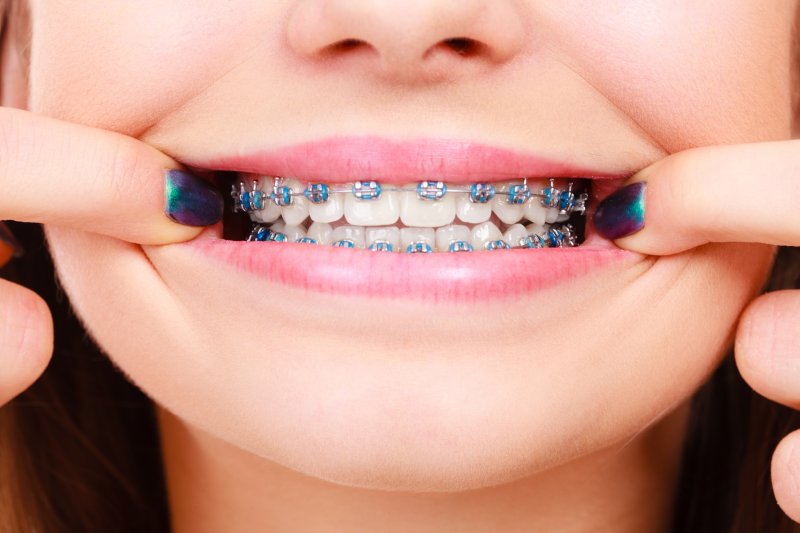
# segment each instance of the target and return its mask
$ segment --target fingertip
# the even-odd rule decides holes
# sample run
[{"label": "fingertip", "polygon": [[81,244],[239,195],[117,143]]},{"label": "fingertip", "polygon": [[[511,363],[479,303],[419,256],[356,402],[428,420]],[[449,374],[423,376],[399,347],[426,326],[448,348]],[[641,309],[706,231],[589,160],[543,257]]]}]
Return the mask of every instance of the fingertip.
[{"label": "fingertip", "polygon": [[740,318],[737,328],[734,350],[737,366],[744,380],[758,393],[772,400],[791,406],[800,406],[800,334],[800,328],[796,317],[800,316],[800,293],[788,290],[769,293],[759,297],[749,304]]},{"label": "fingertip", "polygon": [[800,453],[800,430],[796,430],[782,439],[773,454],[771,465],[771,473],[774,495],[779,506],[787,516],[796,522],[800,522]]},{"label": "fingertip", "polygon": [[39,296],[29,289],[13,284],[5,280],[0,280],[0,300],[2,304],[0,315],[0,404],[3,404],[30,386],[44,370],[49,362],[53,349],[53,321],[48,306]]}]

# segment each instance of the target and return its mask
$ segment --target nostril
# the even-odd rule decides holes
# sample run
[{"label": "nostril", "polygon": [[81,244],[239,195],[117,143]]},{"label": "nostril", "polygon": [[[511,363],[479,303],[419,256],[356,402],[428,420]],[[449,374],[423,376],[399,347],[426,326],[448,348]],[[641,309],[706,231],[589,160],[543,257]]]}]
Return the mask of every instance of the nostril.
[{"label": "nostril", "polygon": [[439,45],[459,55],[467,57],[478,55],[481,51],[482,45],[476,40],[464,37],[457,37],[444,40]]},{"label": "nostril", "polygon": [[353,38],[347,38],[329,45],[322,50],[323,54],[328,55],[337,55],[357,50],[358,49],[370,46],[364,41]]}]

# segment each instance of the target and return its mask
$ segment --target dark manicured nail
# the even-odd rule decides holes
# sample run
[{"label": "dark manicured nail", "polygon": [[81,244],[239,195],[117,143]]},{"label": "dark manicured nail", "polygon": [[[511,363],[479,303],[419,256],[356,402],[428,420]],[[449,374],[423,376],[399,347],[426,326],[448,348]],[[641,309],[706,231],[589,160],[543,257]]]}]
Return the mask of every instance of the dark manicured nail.
[{"label": "dark manicured nail", "polygon": [[7,245],[11,248],[14,257],[20,257],[24,254],[24,250],[21,244],[19,243],[5,223],[0,222],[0,242],[1,242]]},{"label": "dark manicured nail", "polygon": [[171,170],[166,173],[165,186],[165,212],[171,219],[180,224],[190,226],[207,226],[218,222],[223,216],[224,204],[223,195],[207,182],[185,171],[179,170]]},{"label": "dark manicured nail", "polygon": [[644,218],[645,206],[644,195],[646,188],[646,182],[636,182],[619,189],[601,202],[598,206],[593,218],[593,224],[598,233],[606,239],[613,240],[631,235],[641,230],[644,226]]}]

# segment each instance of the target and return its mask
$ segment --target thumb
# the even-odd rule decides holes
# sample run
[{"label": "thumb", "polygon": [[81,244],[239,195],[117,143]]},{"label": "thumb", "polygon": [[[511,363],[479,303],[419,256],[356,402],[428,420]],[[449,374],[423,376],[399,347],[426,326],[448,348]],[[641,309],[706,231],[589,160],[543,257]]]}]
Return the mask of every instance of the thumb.
[{"label": "thumb", "polygon": [[676,253],[710,242],[758,242],[766,244],[800,246],[800,219],[797,215],[796,205],[800,199],[800,141],[786,141],[696,148],[668,156],[634,175],[625,186],[610,195],[599,204],[592,220],[594,227],[601,236],[614,241],[618,247],[646,254],[665,255]]}]

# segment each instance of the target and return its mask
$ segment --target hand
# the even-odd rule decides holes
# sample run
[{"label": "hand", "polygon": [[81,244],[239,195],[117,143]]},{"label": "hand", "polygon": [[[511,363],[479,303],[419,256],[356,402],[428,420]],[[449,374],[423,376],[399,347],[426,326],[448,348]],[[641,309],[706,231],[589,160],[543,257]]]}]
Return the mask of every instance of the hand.
[{"label": "hand", "polygon": [[[708,242],[758,242],[776,245],[799,246],[800,240],[800,141],[789,141],[693,149],[670,156],[645,169],[632,178],[631,183],[598,206],[594,224],[600,233],[614,239],[619,247],[647,254],[662,255],[677,253]],[[800,290],[785,290],[762,295],[750,303],[739,320],[734,349],[737,366],[745,381],[758,393],[772,400],[800,410]],[[800,523],[800,430],[788,434],[779,444],[772,458],[772,482],[778,505],[794,520]]]},{"label": "hand", "polygon": [[[162,244],[185,241],[196,237],[205,225],[213,224],[221,218],[223,207],[222,195],[204,182],[179,168],[177,163],[151,146],[124,135],[60,121],[16,109],[0,108],[0,220],[11,220],[69,226],[141,244]],[[0,407],[33,383],[48,364],[53,349],[53,332],[52,319],[46,303],[32,291],[0,278]],[[0,259],[8,260],[8,250],[0,250]]]}]

